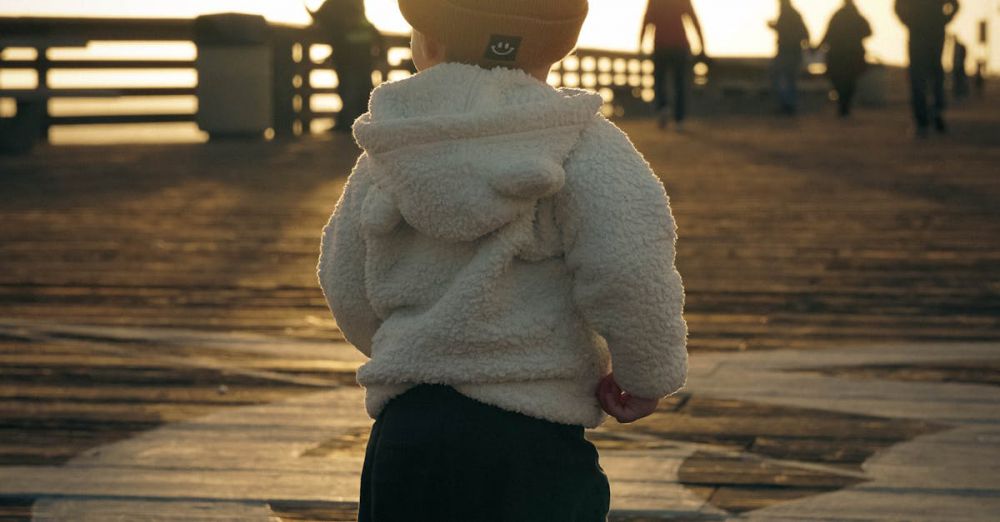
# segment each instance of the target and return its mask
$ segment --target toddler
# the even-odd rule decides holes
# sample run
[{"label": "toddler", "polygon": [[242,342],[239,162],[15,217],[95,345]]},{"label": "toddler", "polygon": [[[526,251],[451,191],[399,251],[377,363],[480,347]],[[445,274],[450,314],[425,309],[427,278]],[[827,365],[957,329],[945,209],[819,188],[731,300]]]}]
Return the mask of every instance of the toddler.
[{"label": "toddler", "polygon": [[400,10],[414,28],[411,45],[418,75],[381,85],[372,92],[369,109],[352,126],[362,152],[323,234],[317,276],[344,337],[371,359],[358,370],[357,380],[366,390],[366,409],[374,421],[362,470],[359,521],[599,521],[607,518],[610,499],[608,483],[593,445],[584,438],[584,428],[597,427],[608,413],[624,423],[652,414],[659,400],[684,385],[687,361],[682,281],[674,266],[675,226],[663,186],[626,136],[600,113],[602,97],[584,90],[551,88],[545,81],[550,67],[573,49],[588,9],[587,0],[399,0]]}]

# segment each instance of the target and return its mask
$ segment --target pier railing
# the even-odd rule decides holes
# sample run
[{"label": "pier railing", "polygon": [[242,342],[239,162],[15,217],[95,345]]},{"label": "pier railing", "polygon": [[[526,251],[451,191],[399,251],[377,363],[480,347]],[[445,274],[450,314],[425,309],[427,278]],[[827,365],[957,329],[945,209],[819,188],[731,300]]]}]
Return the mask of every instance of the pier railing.
[{"label": "pier railing", "polygon": [[[197,113],[197,84],[194,22],[189,19],[110,19],[0,18],[0,115],[9,116],[32,103],[41,113],[40,137],[45,137],[50,126],[64,125],[195,122]],[[324,129],[332,124],[340,106],[336,76],[328,60],[331,50],[320,33],[311,28],[271,24],[270,44],[273,50],[272,129],[274,136],[294,136]],[[604,111],[609,117],[648,113],[653,96],[653,63],[649,58],[632,53],[590,49],[580,49],[555,66],[549,77],[550,85],[588,88],[600,93],[606,101]],[[693,99],[712,85],[717,95],[740,98],[742,103],[759,103],[766,94],[766,59],[722,59],[708,66],[695,67]],[[141,54],[108,58],[86,58],[86,53],[65,53],[66,48],[80,48],[105,42],[128,44],[173,43],[191,49],[184,56],[167,58]],[[372,72],[375,83],[402,78],[412,73],[407,36],[386,35],[386,59]],[[127,111],[102,111],[102,100],[130,98],[169,98],[176,103],[165,111],[163,103],[151,103],[146,111],[141,103]],[[115,79],[96,85],[70,85],[52,80],[84,74],[99,75],[116,71]],[[87,99],[90,112],[78,108],[68,113],[58,110],[58,100]],[[164,84],[135,84],[126,73],[139,73],[171,79]]]},{"label": "pier railing", "polygon": [[194,97],[196,86],[130,85],[127,81],[117,85],[66,87],[54,86],[51,79],[54,74],[77,73],[92,73],[96,71],[194,71],[194,59],[136,58],[117,59],[59,58],[59,50],[82,48],[95,41],[106,42],[189,42],[193,38],[191,20],[145,20],[0,18],[0,47],[4,48],[0,58],[0,98],[7,98],[9,113],[10,100],[16,100],[22,107],[31,102],[41,103],[43,115],[42,129],[44,133],[52,125],[179,122],[194,120],[194,113],[150,112],[134,114],[102,114],[98,112],[89,114],[59,115],[50,114],[50,101],[68,98],[85,99],[131,97]]}]

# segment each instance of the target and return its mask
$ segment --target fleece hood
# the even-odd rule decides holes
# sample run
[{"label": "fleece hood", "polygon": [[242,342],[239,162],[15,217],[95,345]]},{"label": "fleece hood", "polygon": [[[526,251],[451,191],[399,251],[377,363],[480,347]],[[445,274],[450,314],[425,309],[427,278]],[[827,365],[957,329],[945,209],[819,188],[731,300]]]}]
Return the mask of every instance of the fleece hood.
[{"label": "fleece hood", "polygon": [[566,180],[563,165],[585,126],[597,116],[603,100],[599,95],[578,89],[555,89],[522,71],[503,68],[485,69],[472,65],[448,63],[438,65],[402,81],[382,84],[372,92],[369,111],[354,123],[354,137],[364,150],[375,186],[364,202],[362,229],[369,234],[389,233],[402,219],[423,234],[446,241],[471,241],[498,230],[536,207],[537,201],[561,191]]}]

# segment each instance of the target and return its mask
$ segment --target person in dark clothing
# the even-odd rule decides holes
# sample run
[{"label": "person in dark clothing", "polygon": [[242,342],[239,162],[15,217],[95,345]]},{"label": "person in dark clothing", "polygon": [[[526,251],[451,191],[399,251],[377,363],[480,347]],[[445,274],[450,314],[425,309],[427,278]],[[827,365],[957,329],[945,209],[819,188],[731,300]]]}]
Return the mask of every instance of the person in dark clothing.
[{"label": "person in dark clothing", "polygon": [[967,73],[966,64],[968,53],[967,47],[956,37],[953,37],[952,82],[952,90],[954,98],[958,100],[964,99],[969,95],[970,87],[969,77]]},{"label": "person in dark clothing", "polygon": [[784,114],[791,115],[797,113],[798,101],[797,81],[802,68],[803,48],[809,46],[810,35],[801,15],[792,4],[791,0],[779,0],[779,15],[776,21],[769,22],[769,26],[777,33],[777,52],[772,67],[772,75],[773,89],[779,103],[780,111]]},{"label": "person in dark clothing", "polygon": [[367,20],[363,0],[326,0],[317,11],[309,11],[315,23],[327,36],[332,49],[331,59],[338,78],[338,90],[342,103],[342,107],[335,121],[334,130],[340,132],[350,132],[355,119],[367,111],[369,94],[373,88],[372,73],[376,66],[377,61],[384,53],[384,45],[380,32]]},{"label": "person in dark clothing", "polygon": [[[909,69],[912,106],[918,137],[925,137],[931,121],[939,132],[946,132],[946,126],[943,116],[945,107],[944,74],[942,59],[946,27],[956,15],[959,8],[959,0],[897,0],[895,6],[896,13],[909,32]],[[929,84],[933,94],[933,105],[928,108],[927,91]]]},{"label": "person in dark clothing", "polygon": [[659,116],[659,126],[664,129],[668,120],[667,74],[673,75],[674,93],[674,117],[678,129],[682,128],[683,122],[686,116],[686,95],[692,63],[690,46],[684,25],[684,20],[686,16],[697,32],[702,60],[705,56],[705,43],[700,22],[694,10],[691,0],[649,0],[644,18],[639,41],[641,47],[648,29],[652,26],[654,31],[654,50],[653,54],[654,74],[655,107]]},{"label": "person in dark clothing", "polygon": [[869,23],[858,10],[854,0],[845,0],[844,4],[832,17],[820,47],[827,48],[827,73],[838,96],[838,112],[841,117],[850,116],[853,100],[859,79],[867,68],[865,57],[866,52],[863,41],[873,34]]},{"label": "person in dark clothing", "polygon": [[983,98],[985,91],[986,61],[981,59],[976,62],[976,71],[974,75],[974,83],[975,91],[977,98]]}]

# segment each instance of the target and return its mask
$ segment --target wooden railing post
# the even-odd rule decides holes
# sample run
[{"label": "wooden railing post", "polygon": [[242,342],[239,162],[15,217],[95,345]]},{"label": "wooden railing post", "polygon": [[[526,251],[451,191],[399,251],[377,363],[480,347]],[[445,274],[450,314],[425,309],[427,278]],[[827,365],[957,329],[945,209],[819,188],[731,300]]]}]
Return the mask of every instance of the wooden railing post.
[{"label": "wooden railing post", "polygon": [[[47,91],[49,87],[48,76],[51,64],[47,54],[48,48],[39,46],[36,50],[35,68],[37,76],[37,89],[43,91]],[[49,132],[51,125],[51,120],[49,114],[48,99],[46,98],[39,101],[41,114],[40,131],[39,139],[48,142],[49,138]]]},{"label": "wooden railing post", "polygon": [[295,124],[297,117],[293,101],[297,90],[293,84],[293,80],[299,68],[293,59],[293,47],[296,41],[283,31],[277,31],[273,36],[272,44],[273,48],[273,128],[276,138],[283,138],[294,137]]}]

